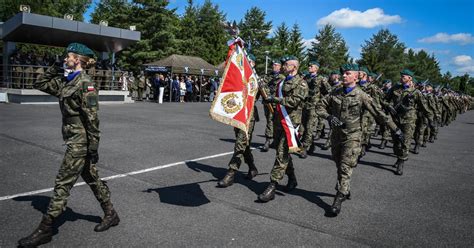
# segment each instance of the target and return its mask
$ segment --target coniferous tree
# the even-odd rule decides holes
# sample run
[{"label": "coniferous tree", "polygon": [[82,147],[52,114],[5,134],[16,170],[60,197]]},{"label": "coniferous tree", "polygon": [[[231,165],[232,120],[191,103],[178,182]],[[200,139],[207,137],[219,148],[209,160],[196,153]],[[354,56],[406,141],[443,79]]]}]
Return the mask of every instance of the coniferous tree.
[{"label": "coniferous tree", "polygon": [[393,34],[387,29],[382,29],[376,34],[362,45],[361,59],[357,62],[362,65],[365,65],[371,71],[384,74],[384,78],[388,78],[395,82],[399,81],[400,77],[399,72],[403,69],[405,58],[404,52],[406,47],[404,43],[400,41],[397,36]]},{"label": "coniferous tree", "polygon": [[336,32],[335,28],[331,25],[327,24],[320,29],[318,33],[315,37],[315,41],[311,43],[311,47],[308,51],[308,60],[317,60],[320,64],[320,70],[322,74],[328,74],[332,70],[339,68],[343,64],[349,62],[348,47],[347,49],[346,43],[341,34]]}]

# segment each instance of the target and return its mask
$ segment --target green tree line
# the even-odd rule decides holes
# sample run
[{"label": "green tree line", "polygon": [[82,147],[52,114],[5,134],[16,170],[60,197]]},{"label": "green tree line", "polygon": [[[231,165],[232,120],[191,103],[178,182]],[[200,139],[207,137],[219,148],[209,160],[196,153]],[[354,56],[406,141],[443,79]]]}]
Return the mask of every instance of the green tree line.
[{"label": "green tree line", "polygon": [[[311,43],[306,44],[298,23],[288,24],[284,22],[276,26],[267,17],[265,12],[257,7],[250,7],[241,20],[236,20],[240,30],[240,37],[246,41],[250,52],[256,56],[258,73],[263,74],[268,64],[267,70],[271,70],[271,60],[280,58],[287,55],[294,55],[300,59],[303,72],[310,60],[317,60],[321,66],[320,73],[327,74],[344,63],[354,62],[367,66],[371,71],[382,75],[381,79],[390,79],[396,83],[399,79],[399,73],[404,67],[414,71],[418,81],[428,81],[473,95],[474,91],[474,79],[466,75],[453,77],[449,71],[442,75],[436,56],[423,50],[417,51],[410,49],[394,34],[387,29],[381,29],[362,44],[360,58],[356,61],[350,58],[347,45],[341,34],[331,25],[325,25],[319,29]],[[169,0],[100,0],[90,15],[92,23],[98,24],[102,20],[107,21],[110,26],[128,29],[131,25],[141,32],[141,40],[117,54],[118,65],[123,69],[136,71],[140,70],[142,64],[152,62],[173,54],[180,54],[200,57],[212,64],[218,65],[224,61],[227,51],[227,42],[230,38],[221,23],[228,21],[224,12],[215,4],[208,0],[199,5],[189,0],[183,14],[178,14],[176,9],[169,7]],[[74,14],[75,20],[82,21],[87,10],[92,4],[91,0],[58,0],[54,1],[31,1],[29,4],[33,13],[61,17],[66,13]],[[5,21],[16,14],[23,1],[15,0],[6,0],[0,6],[0,21]],[[19,49],[48,52],[48,49],[30,45],[19,45]]]}]

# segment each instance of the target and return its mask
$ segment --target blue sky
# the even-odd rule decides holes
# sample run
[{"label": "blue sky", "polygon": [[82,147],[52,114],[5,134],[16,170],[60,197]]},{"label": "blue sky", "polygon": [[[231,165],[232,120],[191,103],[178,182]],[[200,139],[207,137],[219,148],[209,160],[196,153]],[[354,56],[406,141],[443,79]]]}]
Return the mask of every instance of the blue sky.
[{"label": "blue sky", "polygon": [[[387,0],[383,1],[355,0],[236,0],[212,0],[226,14],[228,20],[241,20],[247,10],[254,6],[258,7],[266,12],[266,19],[272,22],[274,28],[284,22],[289,26],[298,23],[303,34],[304,39],[309,42],[315,37],[322,24],[329,23],[335,26],[337,31],[342,34],[349,48],[350,56],[356,59],[360,57],[360,48],[363,43],[382,28],[387,28],[399,38],[409,48],[417,50],[423,49],[430,53],[434,53],[440,64],[442,72],[450,71],[454,75],[468,73],[474,77],[474,14],[474,0],[452,0],[448,1],[434,0],[429,1],[415,0]],[[169,8],[177,8],[177,14],[182,14],[187,4],[187,0],[171,0]],[[202,4],[205,0],[195,0],[195,4]]]}]

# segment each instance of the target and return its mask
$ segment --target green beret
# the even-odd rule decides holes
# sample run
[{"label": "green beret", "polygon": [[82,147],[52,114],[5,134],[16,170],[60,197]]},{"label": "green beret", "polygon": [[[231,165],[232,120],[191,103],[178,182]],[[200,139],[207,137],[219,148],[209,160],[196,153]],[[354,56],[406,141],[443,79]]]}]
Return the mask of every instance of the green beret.
[{"label": "green beret", "polygon": [[371,72],[367,75],[374,78],[374,79],[379,75],[373,72]]},{"label": "green beret", "polygon": [[340,71],[336,70],[332,70],[334,71],[331,71],[330,75],[340,75]]},{"label": "green beret", "polygon": [[69,54],[69,52],[84,56],[91,58],[95,57],[95,54],[91,49],[84,45],[80,43],[73,43],[69,44],[66,50]]},{"label": "green beret", "polygon": [[286,55],[282,57],[281,58],[280,60],[281,62],[283,64],[290,59],[287,58],[290,57]]},{"label": "green beret", "polygon": [[389,79],[385,79],[383,82],[383,84],[386,84],[391,83],[393,82]]},{"label": "green beret", "polygon": [[248,54],[248,57],[250,60],[255,62],[256,60],[255,56],[252,54]]},{"label": "green beret", "polygon": [[286,61],[285,62],[290,60],[294,60],[298,61],[298,58],[294,56],[290,55],[291,56],[288,56]]},{"label": "green beret", "polygon": [[401,71],[400,74],[403,75],[407,75],[413,77],[414,77],[414,73],[411,71],[407,69],[405,69]]},{"label": "green beret", "polygon": [[344,72],[349,71],[359,71],[359,66],[356,64],[351,64],[347,63],[349,64],[345,64],[340,67],[340,70],[341,74],[344,74]]},{"label": "green beret", "polygon": [[363,66],[360,66],[359,69],[359,71],[365,72],[368,76],[369,75],[369,71],[367,67]]},{"label": "green beret", "polygon": [[320,67],[320,64],[315,60],[311,61],[307,64],[310,66],[313,65],[317,65],[315,66]]},{"label": "green beret", "polygon": [[275,59],[273,61],[272,59],[272,64],[280,64],[281,65],[282,64],[281,60]]}]

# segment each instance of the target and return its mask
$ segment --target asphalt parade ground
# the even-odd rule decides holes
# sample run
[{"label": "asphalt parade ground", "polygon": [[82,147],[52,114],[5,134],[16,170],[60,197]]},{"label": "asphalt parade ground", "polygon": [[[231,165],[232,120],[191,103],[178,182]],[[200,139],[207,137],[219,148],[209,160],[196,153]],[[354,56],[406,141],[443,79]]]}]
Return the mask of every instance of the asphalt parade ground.
[{"label": "asphalt parade ground", "polygon": [[[246,180],[247,165],[243,164],[234,185],[224,189],[216,187],[217,181],[224,176],[233,151],[234,133],[232,128],[208,118],[210,103],[169,103],[161,105],[144,102],[124,105],[101,105],[99,114],[101,132],[99,174],[108,181],[114,205],[121,219],[120,224],[103,233],[92,231],[103,214],[89,187],[79,182],[72,190],[66,210],[56,222],[57,233],[46,247],[364,247],[473,247],[474,240],[474,110],[459,116],[450,126],[442,128],[435,143],[421,149],[418,155],[410,154],[403,176],[395,176],[392,164],[397,160],[392,154],[391,143],[383,151],[374,146],[354,170],[351,189],[352,199],[344,202],[340,215],[334,218],[326,214],[335,194],[336,168],[328,152],[317,148],[316,153],[303,160],[292,154],[299,188],[287,194],[280,185],[275,200],[260,204],[256,197],[266,188],[275,156],[274,150],[264,153],[255,148],[253,153],[259,174],[254,180]],[[61,118],[58,105],[32,105],[0,104],[0,247],[14,247],[18,239],[28,235],[36,228],[46,210],[56,175],[65,151],[61,135]],[[263,144],[265,121],[259,102],[261,121],[257,123],[251,146],[257,147]],[[377,145],[381,142],[379,137],[371,140]],[[280,184],[286,185],[286,179]]]}]

